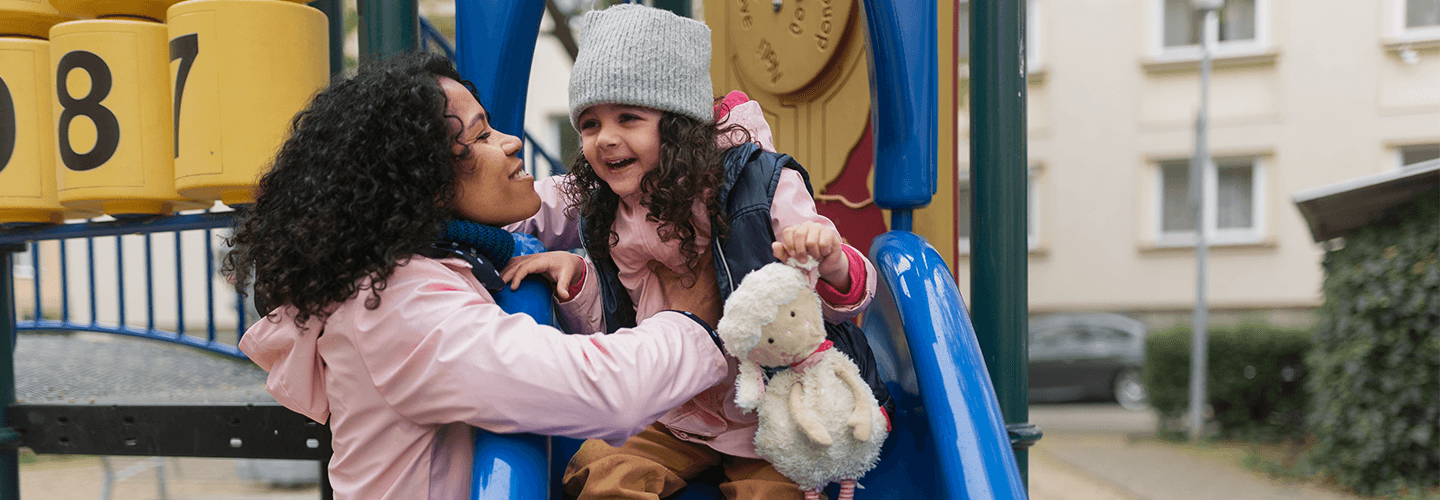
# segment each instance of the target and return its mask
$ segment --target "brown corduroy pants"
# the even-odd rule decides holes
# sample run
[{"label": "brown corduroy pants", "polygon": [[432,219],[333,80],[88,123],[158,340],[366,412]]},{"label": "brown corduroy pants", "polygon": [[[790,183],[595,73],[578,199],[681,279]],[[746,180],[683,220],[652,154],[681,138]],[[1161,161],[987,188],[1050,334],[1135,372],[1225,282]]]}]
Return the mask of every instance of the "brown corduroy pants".
[{"label": "brown corduroy pants", "polygon": [[703,445],[677,439],[659,423],[655,423],[617,448],[598,440],[587,440],[569,463],[563,479],[566,494],[580,500],[603,499],[638,499],[655,500],[675,494],[699,473],[715,465],[722,465],[727,481],[718,486],[726,500],[804,499],[800,488],[782,475],[767,460],[730,456]]}]

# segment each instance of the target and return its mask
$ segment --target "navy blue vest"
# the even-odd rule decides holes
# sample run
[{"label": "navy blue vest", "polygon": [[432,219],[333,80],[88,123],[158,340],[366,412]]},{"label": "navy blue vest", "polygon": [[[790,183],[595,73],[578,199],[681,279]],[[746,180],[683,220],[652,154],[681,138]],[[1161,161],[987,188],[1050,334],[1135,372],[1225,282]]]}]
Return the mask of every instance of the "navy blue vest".
[{"label": "navy blue vest", "polygon": [[[726,179],[716,196],[729,218],[729,230],[726,236],[711,242],[720,296],[724,301],[749,272],[776,261],[770,244],[775,241],[770,212],[780,175],[784,168],[794,169],[800,174],[807,190],[813,196],[813,190],[807,172],[789,155],[764,151],[752,142],[728,149],[722,158]],[[851,321],[838,324],[826,323],[827,338],[856,363],[875,397],[890,415],[894,415],[894,404],[880,378],[873,354],[861,329]],[[619,279],[618,270],[612,259],[597,259],[591,258],[597,269],[597,281],[601,288],[607,332],[637,325],[633,301]],[[580,222],[583,234],[589,222],[583,218]]]}]

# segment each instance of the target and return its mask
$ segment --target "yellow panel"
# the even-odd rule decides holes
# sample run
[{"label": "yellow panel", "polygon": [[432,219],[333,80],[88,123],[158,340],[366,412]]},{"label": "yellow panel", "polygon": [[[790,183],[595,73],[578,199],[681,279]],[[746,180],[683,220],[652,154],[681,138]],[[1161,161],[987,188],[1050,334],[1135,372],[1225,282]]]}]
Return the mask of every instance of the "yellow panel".
[{"label": "yellow panel", "polygon": [[164,24],[123,20],[87,20],[60,24],[51,29],[51,56],[56,85],[52,108],[55,119],[59,202],[68,208],[87,211],[99,210],[111,215],[160,214],[202,205],[187,202],[175,192],[173,160],[174,149],[169,86],[167,32]]},{"label": "yellow panel", "polygon": [[49,81],[49,42],[43,40],[0,37],[0,120],[9,120],[0,124],[0,223],[43,223],[60,221],[62,208],[56,196],[51,109],[46,105],[52,100]]},{"label": "yellow panel", "polygon": [[[866,69],[863,27],[859,21],[860,5],[854,0],[816,1],[807,12],[801,36],[792,34],[790,25],[803,5],[786,1],[777,14],[769,0],[707,2],[706,21],[712,28],[715,52],[712,62],[712,81],[717,94],[738,88],[760,103],[772,128],[777,149],[792,156],[808,170],[815,188],[820,191],[838,177],[863,133],[869,117],[869,87]],[[768,40],[786,75],[804,75],[788,84],[770,81],[768,70],[763,66],[747,71],[745,65],[768,64],[757,54],[762,40]],[[826,51],[820,51],[816,35],[825,33]],[[794,61],[808,61],[814,64],[797,66]],[[824,15],[826,6],[832,8],[829,18]],[[830,23],[826,32],[822,23]]]},{"label": "yellow panel", "polygon": [[166,17],[166,9],[183,0],[50,0],[51,4],[60,12],[83,17],[135,16],[147,18],[156,21],[163,21]]},{"label": "yellow panel", "polygon": [[185,196],[197,199],[218,199],[227,204],[252,203],[254,185],[283,142],[291,119],[328,80],[328,35],[325,14],[308,6],[274,0],[197,0],[177,5],[169,10],[171,82],[181,95],[178,126],[179,147],[175,162],[176,188]]},{"label": "yellow panel", "polygon": [[789,94],[809,86],[842,50],[841,42],[853,9],[859,8],[850,0],[816,0],[810,3],[784,2],[777,11],[769,0],[739,0],[732,3],[726,26],[730,40],[738,46],[732,47],[736,66],[749,82],[771,94]]},{"label": "yellow panel", "polygon": [[53,25],[74,19],[73,16],[62,14],[52,7],[50,0],[0,0],[0,36],[21,36],[41,38],[47,38],[49,30]]}]

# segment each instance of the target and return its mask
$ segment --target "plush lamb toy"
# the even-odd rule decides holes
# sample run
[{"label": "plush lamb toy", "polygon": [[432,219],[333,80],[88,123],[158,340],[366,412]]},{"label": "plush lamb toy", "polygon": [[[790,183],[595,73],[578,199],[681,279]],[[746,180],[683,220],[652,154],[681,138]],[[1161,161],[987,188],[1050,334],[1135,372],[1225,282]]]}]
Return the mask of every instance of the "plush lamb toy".
[{"label": "plush lamb toy", "polygon": [[[724,304],[724,313],[717,329],[729,353],[740,361],[736,405],[747,412],[758,408],[759,422],[755,440],[756,451],[781,473],[799,485],[810,500],[820,498],[820,490],[832,481],[841,483],[840,500],[853,498],[856,480],[876,465],[881,445],[887,436],[886,419],[854,362],[827,342],[819,299],[805,273],[793,266],[774,262],[748,274]],[[767,391],[762,368],[789,367],[771,376]]]}]

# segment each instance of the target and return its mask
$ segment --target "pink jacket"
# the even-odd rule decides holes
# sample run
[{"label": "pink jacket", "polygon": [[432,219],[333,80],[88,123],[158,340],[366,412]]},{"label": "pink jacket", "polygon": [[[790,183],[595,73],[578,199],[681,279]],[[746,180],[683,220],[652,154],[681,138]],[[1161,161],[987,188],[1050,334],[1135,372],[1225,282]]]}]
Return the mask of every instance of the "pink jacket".
[{"label": "pink jacket", "polygon": [[337,499],[463,499],[469,492],[473,457],[472,426],[499,433],[531,432],[620,442],[644,428],[663,412],[726,379],[726,360],[703,326],[678,312],[663,312],[633,328],[610,335],[568,335],[534,322],[529,316],[503,313],[463,260],[416,257],[394,271],[377,309],[366,309],[363,294],[336,305],[328,320],[311,320],[303,330],[293,323],[294,308],[284,308],[253,325],[242,338],[240,348],[269,373],[267,389],[278,402],[319,422],[331,424],[334,453],[328,471]]},{"label": "pink jacket", "polygon": [[[752,446],[758,419],[754,413],[744,414],[734,403],[734,377],[738,375],[737,362],[729,358],[729,373],[723,381],[659,418],[679,439],[704,444],[729,455],[759,458]],[[667,308],[655,275],[644,265],[651,260],[657,260],[678,273],[685,273],[676,241],[661,242],[657,224],[644,220],[648,211],[637,203],[632,206],[622,203],[613,228],[618,236],[618,244],[611,252],[621,278],[636,305],[637,319],[644,320]],[[551,249],[579,247],[578,223],[564,216],[568,206],[558,184],[566,179],[552,177],[536,184],[542,200],[542,209],[535,217],[506,229],[534,234]],[[788,169],[782,172],[771,209],[772,224],[777,238],[785,228],[811,220],[834,229],[833,222],[817,213],[814,201],[805,188],[799,173]],[[868,306],[876,287],[876,274],[872,264],[858,251],[846,245],[846,252],[851,261],[852,287],[863,287],[862,293],[850,293],[854,301],[842,304],[832,300],[840,295],[825,284],[820,284],[824,316],[831,322],[849,320]],[[579,294],[557,308],[569,327],[576,331],[604,331],[601,296],[594,280],[595,267],[587,261],[586,280]],[[726,121],[743,124],[767,151],[773,151],[770,132],[756,101],[751,101],[732,108]],[[708,231],[708,220],[703,216],[698,219],[697,229]],[[697,244],[703,252],[710,239],[697,236]],[[731,146],[722,137],[722,146]]]}]

